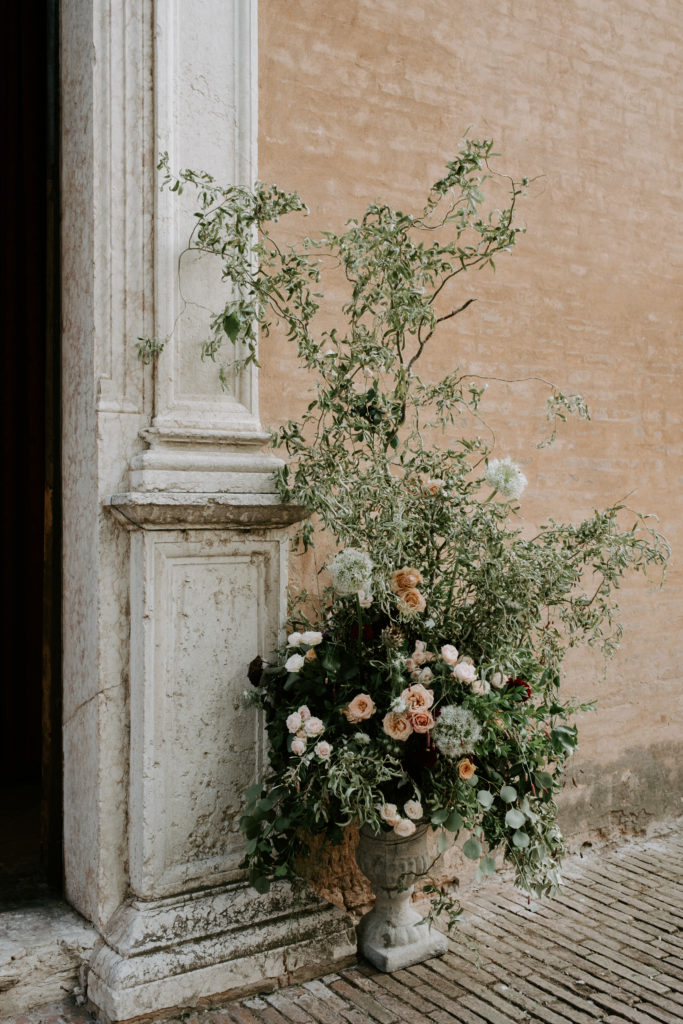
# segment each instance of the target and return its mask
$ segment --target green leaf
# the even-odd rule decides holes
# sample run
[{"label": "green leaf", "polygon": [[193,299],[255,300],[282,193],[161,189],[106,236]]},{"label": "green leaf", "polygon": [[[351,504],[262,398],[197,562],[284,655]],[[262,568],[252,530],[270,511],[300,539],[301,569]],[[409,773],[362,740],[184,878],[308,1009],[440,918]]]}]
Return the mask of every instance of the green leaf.
[{"label": "green leaf", "polygon": [[445,832],[441,831],[438,836],[437,843],[438,852],[442,853],[449,848],[450,842],[449,836]]},{"label": "green leaf", "polygon": [[274,823],[273,828],[276,833],[282,833],[286,831],[290,824],[290,818],[283,816],[276,818]]},{"label": "green leaf", "polygon": [[474,860],[478,860],[481,855],[482,851],[481,845],[477,839],[471,836],[464,844],[462,850],[464,855],[469,859]]},{"label": "green leaf", "polygon": [[440,808],[432,813],[431,820],[432,824],[436,825],[440,825],[445,822],[449,815],[448,809],[444,808]]},{"label": "green leaf", "polygon": [[517,797],[517,792],[515,788],[511,786],[507,785],[501,788],[500,793],[500,797],[503,801],[507,803],[511,803],[515,801]]},{"label": "green leaf", "polygon": [[267,893],[270,889],[270,883],[269,879],[264,876],[259,876],[254,879],[251,883],[254,889],[259,893],[263,894]]},{"label": "green leaf", "polygon": [[553,776],[547,772],[539,771],[534,774],[535,783],[542,789],[551,790],[553,786]]},{"label": "green leaf", "polygon": [[247,855],[251,855],[256,849],[258,842],[258,835],[248,840],[246,847],[246,851]]},{"label": "green leaf", "polygon": [[228,336],[230,340],[234,343],[238,335],[241,324],[239,317],[234,313],[230,313],[223,317],[223,329]]},{"label": "green leaf", "polygon": [[444,823],[444,826],[448,831],[456,833],[463,827],[464,821],[461,815],[456,811],[451,811]]},{"label": "green leaf", "polygon": [[248,787],[245,791],[245,797],[247,801],[251,803],[259,798],[261,794],[263,788],[261,783],[257,783]]},{"label": "green leaf", "polygon": [[514,831],[512,838],[512,842],[514,846],[520,849],[528,847],[530,841],[529,837],[525,832],[519,831]]},{"label": "green leaf", "polygon": [[490,808],[494,801],[494,796],[490,791],[486,790],[480,790],[477,794],[477,799],[479,803],[482,807],[486,809]]},{"label": "green leaf", "polygon": [[490,855],[485,855],[480,862],[479,869],[482,875],[490,875],[496,872],[496,863],[494,858]]},{"label": "green leaf", "polygon": [[517,809],[511,809],[506,813],[505,820],[506,824],[511,828],[516,829],[520,828],[526,822],[526,817],[522,812]]},{"label": "green leaf", "polygon": [[288,868],[284,865],[278,865],[274,871],[274,876],[279,878],[286,877],[288,873]]}]

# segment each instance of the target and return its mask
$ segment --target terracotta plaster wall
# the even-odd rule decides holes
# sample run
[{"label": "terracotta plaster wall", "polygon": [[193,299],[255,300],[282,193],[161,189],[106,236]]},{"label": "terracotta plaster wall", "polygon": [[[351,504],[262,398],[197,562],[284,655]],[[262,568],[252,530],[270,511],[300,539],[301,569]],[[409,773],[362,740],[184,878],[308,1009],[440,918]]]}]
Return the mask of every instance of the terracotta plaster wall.
[{"label": "terracotta plaster wall", "polygon": [[[587,397],[594,421],[567,425],[552,450],[534,450],[543,429],[545,391],[539,386],[491,384],[485,413],[497,430],[499,451],[520,460],[530,482],[522,504],[530,525],[549,515],[574,520],[627,495],[631,506],[657,514],[674,551],[664,591],[638,582],[624,587],[620,600],[626,631],[619,653],[604,673],[600,660],[585,653],[567,662],[566,691],[599,701],[599,711],[580,720],[581,747],[563,803],[564,829],[570,834],[643,826],[654,818],[680,813],[683,790],[681,659],[683,627],[683,445],[681,439],[681,127],[680,54],[683,50],[683,10],[665,0],[528,0],[524,3],[495,0],[477,6],[444,0],[350,0],[338,5],[316,0],[260,0],[259,176],[302,192],[312,211],[306,230],[340,226],[378,196],[406,210],[419,203],[471,124],[471,135],[494,137],[502,171],[535,178],[520,214],[527,231],[514,254],[500,259],[496,275],[472,274],[453,294],[454,304],[476,295],[478,301],[445,334],[425,375],[441,373],[456,364],[492,378],[540,375]],[[306,383],[284,339],[273,337],[262,344],[261,404],[263,423],[271,426],[296,413],[306,401]],[[311,559],[294,569],[294,581],[311,573]]]}]

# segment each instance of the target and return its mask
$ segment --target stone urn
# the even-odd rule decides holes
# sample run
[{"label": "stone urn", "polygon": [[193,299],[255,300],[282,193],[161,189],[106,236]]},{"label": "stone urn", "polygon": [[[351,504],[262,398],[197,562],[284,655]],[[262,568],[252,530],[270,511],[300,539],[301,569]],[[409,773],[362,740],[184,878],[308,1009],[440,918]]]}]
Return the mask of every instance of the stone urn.
[{"label": "stone urn", "polygon": [[393,972],[445,953],[448,947],[447,938],[422,917],[412,905],[412,895],[416,880],[428,871],[432,862],[429,847],[429,825],[422,825],[411,836],[401,837],[392,832],[375,833],[366,827],[361,829],[356,855],[358,865],[371,884],[376,900],[374,908],[361,919],[357,929],[359,951],[375,966],[385,972]]}]

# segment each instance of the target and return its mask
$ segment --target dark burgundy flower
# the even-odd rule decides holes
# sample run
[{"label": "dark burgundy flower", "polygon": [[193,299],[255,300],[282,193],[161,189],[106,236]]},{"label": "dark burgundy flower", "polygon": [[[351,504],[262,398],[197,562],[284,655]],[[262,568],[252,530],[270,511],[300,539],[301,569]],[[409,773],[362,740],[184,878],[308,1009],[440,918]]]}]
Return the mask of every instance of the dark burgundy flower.
[{"label": "dark burgundy flower", "polygon": [[[363,626],[362,635],[362,639],[365,641],[370,641],[374,636],[374,630],[372,626],[368,624]],[[358,639],[358,624],[354,623],[351,627],[349,634],[351,639]]]},{"label": "dark burgundy flower", "polygon": [[507,684],[507,689],[514,687],[521,688],[526,691],[526,696],[522,697],[523,702],[531,698],[532,694],[531,686],[523,678],[517,677],[508,679]]}]

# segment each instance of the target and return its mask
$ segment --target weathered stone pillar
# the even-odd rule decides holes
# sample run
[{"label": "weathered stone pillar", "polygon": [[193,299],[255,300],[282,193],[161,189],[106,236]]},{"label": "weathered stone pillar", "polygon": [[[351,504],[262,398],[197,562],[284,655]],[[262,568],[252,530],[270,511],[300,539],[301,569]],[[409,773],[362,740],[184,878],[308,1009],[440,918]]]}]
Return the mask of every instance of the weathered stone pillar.
[{"label": "weathered stone pillar", "polygon": [[[315,972],[354,953],[348,919],[311,896],[294,902],[285,885],[262,897],[248,887],[241,870],[240,793],[263,770],[264,729],[242,700],[248,661],[276,645],[285,607],[288,525],[301,517],[302,509],[281,505],[273,484],[274,455],[264,453],[254,369],[233,376],[228,392],[220,391],[214,365],[198,358],[221,281],[210,262],[183,259],[179,287],[178,262],[192,223],[191,211],[176,197],[159,192],[155,169],[158,151],[169,150],[172,165],[207,168],[221,180],[249,182],[255,177],[256,101],[256,4],[245,0],[70,0],[62,9],[64,408],[64,638],[65,854],[67,898],[97,926],[101,936],[88,972],[88,996],[105,1018],[117,1021],[285,976]],[[134,348],[137,336],[172,337],[154,366],[143,367]]]}]

